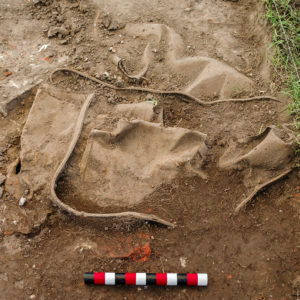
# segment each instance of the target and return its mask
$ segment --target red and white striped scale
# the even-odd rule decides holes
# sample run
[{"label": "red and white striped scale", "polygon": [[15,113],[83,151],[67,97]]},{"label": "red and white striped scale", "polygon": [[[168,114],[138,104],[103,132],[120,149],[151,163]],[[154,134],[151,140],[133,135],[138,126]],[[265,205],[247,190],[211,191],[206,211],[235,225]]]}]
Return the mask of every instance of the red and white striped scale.
[{"label": "red and white striped scale", "polygon": [[84,273],[84,280],[85,284],[92,285],[140,285],[144,286],[149,285],[177,286],[181,285],[186,286],[208,286],[208,278],[207,274],[199,273],[184,273],[186,274],[178,273],[115,273],[103,272],[101,273]]}]

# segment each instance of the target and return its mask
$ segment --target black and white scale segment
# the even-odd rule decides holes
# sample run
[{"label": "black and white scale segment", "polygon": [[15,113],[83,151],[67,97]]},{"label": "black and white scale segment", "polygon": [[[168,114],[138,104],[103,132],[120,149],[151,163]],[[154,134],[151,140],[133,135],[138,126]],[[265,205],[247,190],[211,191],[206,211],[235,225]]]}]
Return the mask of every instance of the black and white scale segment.
[{"label": "black and white scale segment", "polygon": [[85,284],[90,285],[140,285],[144,286],[149,285],[179,286],[208,286],[208,278],[207,274],[201,273],[184,273],[186,274],[178,273],[115,273],[103,272],[101,273],[84,273],[84,280]]}]

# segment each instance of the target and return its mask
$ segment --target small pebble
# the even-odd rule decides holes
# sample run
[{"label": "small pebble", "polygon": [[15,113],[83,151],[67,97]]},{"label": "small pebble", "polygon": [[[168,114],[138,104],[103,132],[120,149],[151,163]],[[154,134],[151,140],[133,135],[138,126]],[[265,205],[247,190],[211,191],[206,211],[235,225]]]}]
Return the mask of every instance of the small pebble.
[{"label": "small pebble", "polygon": [[147,100],[152,100],[153,99],[153,95],[151,94],[147,94],[146,99]]},{"label": "small pebble", "polygon": [[26,198],[22,197],[19,201],[19,206],[24,206],[25,205],[27,201]]}]

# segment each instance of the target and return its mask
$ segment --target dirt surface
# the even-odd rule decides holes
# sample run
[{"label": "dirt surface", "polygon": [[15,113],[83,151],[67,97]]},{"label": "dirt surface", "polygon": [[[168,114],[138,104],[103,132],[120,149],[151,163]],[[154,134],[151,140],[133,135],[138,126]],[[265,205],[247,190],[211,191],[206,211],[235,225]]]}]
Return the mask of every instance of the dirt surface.
[{"label": "dirt surface", "polygon": [[[246,0],[232,1],[216,0],[180,1],[116,0],[72,1],[14,0],[9,2],[0,0],[0,295],[1,299],[274,299],[299,299],[299,250],[300,173],[296,167],[286,176],[260,191],[239,214],[234,214],[235,207],[256,188],[296,165],[293,134],[290,130],[291,119],[284,110],[288,101],[269,80],[272,69],[267,54],[270,32],[263,20],[264,8],[259,1]],[[83,272],[208,272],[209,284],[206,288],[152,287],[86,287],[83,282]],[[60,200],[74,209],[94,213],[116,213],[129,210],[157,216],[177,226],[172,228],[153,223],[128,219],[101,219],[89,220],[72,216],[53,206],[49,183],[70,142],[80,111],[87,96],[92,94],[93,98],[88,108],[76,146],[57,184],[56,193]],[[50,72],[59,67],[70,67],[120,87],[132,86],[165,90],[181,91],[208,102],[220,99],[271,95],[280,98],[281,102],[262,100],[246,102],[229,102],[205,106],[180,96],[111,89],[71,73],[58,72],[49,80]],[[117,139],[116,128],[121,119],[128,124],[139,124],[137,131],[125,131],[124,145]],[[82,181],[82,169],[87,174]]]}]

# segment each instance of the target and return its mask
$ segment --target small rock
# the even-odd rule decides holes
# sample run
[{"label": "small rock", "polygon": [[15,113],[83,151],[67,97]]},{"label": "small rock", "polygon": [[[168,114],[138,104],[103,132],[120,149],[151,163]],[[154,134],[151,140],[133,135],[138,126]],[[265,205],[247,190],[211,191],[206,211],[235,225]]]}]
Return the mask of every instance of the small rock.
[{"label": "small rock", "polygon": [[59,35],[62,37],[63,37],[67,36],[69,32],[68,31],[64,26],[59,27],[55,27],[53,26],[49,28],[48,33],[48,38],[51,38],[56,36]]},{"label": "small rock", "polygon": [[57,21],[61,23],[64,21],[64,17],[62,15],[58,15],[60,16],[57,16]]},{"label": "small rock", "polygon": [[125,26],[125,25],[120,23],[116,20],[112,19],[110,15],[107,14],[103,16],[102,20],[102,24],[107,30],[112,31],[118,30],[124,28]]},{"label": "small rock", "polygon": [[118,80],[115,84],[117,87],[122,88],[125,86],[123,81],[122,80]]},{"label": "small rock", "polygon": [[118,29],[122,29],[126,26],[123,24],[121,24],[116,21],[113,20],[108,28],[109,31],[120,30]]},{"label": "small rock", "polygon": [[67,39],[62,40],[60,41],[60,45],[64,45],[68,44],[69,40]]},{"label": "small rock", "polygon": [[23,289],[24,287],[24,281],[22,280],[18,281],[16,281],[14,285],[15,287],[15,288],[19,289]]},{"label": "small rock", "polygon": [[110,26],[111,22],[111,17],[107,14],[103,16],[102,20],[101,24],[102,22],[102,24],[106,29]]},{"label": "small rock", "polygon": [[88,5],[85,3],[80,2],[80,11],[84,13],[87,13],[89,10]]},{"label": "small rock", "polygon": [[147,94],[146,99],[147,101],[148,99],[148,101],[153,99],[153,95],[151,94]]},{"label": "small rock", "polygon": [[0,200],[3,196],[4,192],[4,188],[2,187],[0,187]]},{"label": "small rock", "polygon": [[109,31],[117,30],[118,28],[118,23],[114,20],[112,20],[108,28]]},{"label": "small rock", "polygon": [[36,297],[33,293],[30,297],[30,299],[35,299]]},{"label": "small rock", "polygon": [[70,8],[78,8],[79,7],[79,3],[74,2],[74,4],[73,2],[70,6]]},{"label": "small rock", "polygon": [[8,278],[7,273],[2,273],[4,274],[0,274],[0,280],[3,281],[8,281]]},{"label": "small rock", "polygon": [[181,267],[185,268],[186,266],[186,258],[184,257],[180,257],[180,261]]},{"label": "small rock", "polygon": [[24,206],[25,205],[27,201],[25,197],[22,197],[19,201],[19,206]]},{"label": "small rock", "polygon": [[0,185],[4,184],[5,180],[6,180],[6,176],[0,173]]}]

